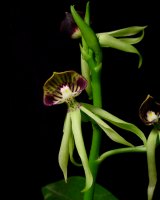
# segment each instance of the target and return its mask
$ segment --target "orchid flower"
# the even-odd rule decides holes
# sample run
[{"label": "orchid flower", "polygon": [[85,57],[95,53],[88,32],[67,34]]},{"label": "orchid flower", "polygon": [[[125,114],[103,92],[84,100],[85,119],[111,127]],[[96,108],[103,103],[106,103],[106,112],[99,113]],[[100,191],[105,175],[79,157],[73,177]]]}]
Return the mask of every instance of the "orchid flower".
[{"label": "orchid flower", "polygon": [[46,106],[51,106],[66,103],[68,107],[68,110],[65,118],[63,130],[63,135],[59,152],[58,160],[64,176],[65,181],[67,181],[67,169],[69,157],[73,164],[78,165],[74,160],[73,156],[74,146],[75,145],[83,166],[86,178],[86,185],[82,192],[87,190],[92,186],[93,178],[89,167],[88,160],[82,133],[81,123],[83,115],[85,115],[91,120],[98,125],[99,128],[103,130],[110,139],[118,143],[131,147],[134,145],[127,141],[121,136],[103,120],[103,119],[125,130],[130,131],[134,133],[145,143],[145,139],[142,132],[135,126],[120,119],[99,108],[97,108],[89,104],[80,103],[75,100],[75,96],[76,97],[85,89],[87,85],[87,81],[83,76],[79,74],[74,71],[67,71],[63,72],[54,72],[52,76],[46,81],[43,87],[44,91],[43,101]]},{"label": "orchid flower", "polygon": [[155,161],[156,155],[155,157],[156,147],[159,143],[160,145],[160,103],[157,102],[151,95],[147,95],[147,96],[140,106],[139,113],[140,118],[144,123],[145,125],[149,126],[153,126],[147,140],[146,148],[147,152],[148,173],[149,178],[148,193],[148,200],[152,200],[153,196],[157,181],[157,177],[156,160]]},{"label": "orchid flower", "polygon": [[67,181],[67,169],[69,157],[71,157],[71,161],[73,157],[74,142],[76,147],[82,163],[85,172],[86,180],[86,185],[84,189],[82,190],[84,191],[88,190],[91,186],[93,181],[93,178],[89,167],[87,154],[86,151],[83,139],[81,127],[81,115],[79,107],[79,103],[76,102],[74,98],[80,94],[85,88],[87,84],[87,81],[80,75],[73,71],[68,71],[64,72],[54,72],[52,76],[46,81],[43,88],[44,90],[44,103],[46,106],[50,106],[60,104],[66,102],[68,106],[68,112],[67,112],[64,124],[63,131],[63,135],[59,152],[58,161],[59,159],[59,164],[62,170],[64,175],[65,181]]}]

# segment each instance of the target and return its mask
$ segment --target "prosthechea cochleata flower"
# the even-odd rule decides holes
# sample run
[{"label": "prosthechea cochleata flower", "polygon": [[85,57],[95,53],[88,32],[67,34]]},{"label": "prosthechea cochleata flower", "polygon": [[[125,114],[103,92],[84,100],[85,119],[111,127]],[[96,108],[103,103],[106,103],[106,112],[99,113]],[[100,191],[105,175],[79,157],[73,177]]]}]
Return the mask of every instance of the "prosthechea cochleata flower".
[{"label": "prosthechea cochleata flower", "polygon": [[75,99],[87,86],[87,82],[85,78],[81,75],[74,71],[66,71],[64,72],[54,72],[52,76],[46,81],[43,87],[44,93],[43,101],[46,106],[51,106],[66,103],[68,107],[68,109],[65,120],[63,130],[63,135],[59,152],[58,161],[59,159],[59,164],[62,170],[64,175],[65,181],[67,181],[67,169],[69,158],[74,164],[78,165],[74,160],[73,156],[74,146],[75,145],[83,166],[86,178],[86,185],[83,191],[87,190],[92,186],[93,178],[88,163],[88,159],[83,138],[81,124],[82,118],[82,114],[87,116],[91,120],[98,125],[98,127],[104,131],[109,138],[115,142],[122,144],[126,146],[133,147],[134,145],[127,141],[121,136],[102,119],[107,120],[111,123],[125,130],[131,131],[137,135],[144,143],[146,138],[143,138],[143,133],[137,128],[133,125],[117,118],[103,110],[95,107],[89,104],[78,103]]},{"label": "prosthechea cochleata flower", "polygon": [[144,124],[148,126],[153,126],[147,140],[146,148],[147,150],[147,154],[148,172],[149,179],[148,192],[148,200],[152,200],[153,196],[157,181],[157,177],[156,160],[156,147],[159,143],[160,145],[160,103],[159,103],[155,100],[153,96],[149,95],[147,95],[147,96],[143,102],[142,103],[139,109],[139,115]]},{"label": "prosthechea cochleata flower", "polygon": [[44,103],[46,106],[50,106],[60,104],[66,102],[68,106],[68,112],[67,112],[64,124],[63,131],[63,135],[59,152],[58,161],[59,159],[59,164],[62,170],[64,175],[65,181],[67,181],[67,169],[69,157],[71,157],[71,161],[73,156],[74,142],[81,160],[85,172],[86,180],[86,185],[84,189],[82,190],[84,191],[88,190],[91,186],[93,181],[93,178],[89,167],[87,155],[83,139],[81,127],[81,115],[79,107],[79,103],[76,102],[74,98],[80,94],[85,88],[87,84],[87,82],[82,76],[77,73],[73,71],[67,71],[65,72],[54,72],[52,76],[46,81],[43,88],[44,90]]}]

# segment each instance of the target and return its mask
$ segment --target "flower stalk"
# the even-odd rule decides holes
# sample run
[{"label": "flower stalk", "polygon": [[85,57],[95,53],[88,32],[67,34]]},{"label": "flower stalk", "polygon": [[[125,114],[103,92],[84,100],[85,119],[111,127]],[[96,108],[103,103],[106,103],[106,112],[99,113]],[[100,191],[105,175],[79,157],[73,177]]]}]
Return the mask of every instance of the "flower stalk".
[{"label": "flower stalk", "polygon": [[[102,103],[101,82],[101,77],[102,57],[102,52],[98,39],[96,35],[89,25],[89,3],[87,3],[86,10],[86,22],[80,17],[72,5],[71,8],[71,12],[74,19],[81,32],[82,36],[82,43],[84,47],[85,48],[81,47],[81,52],[84,59],[87,63],[90,70],[91,82],[91,86],[93,98],[93,105],[100,107],[102,107]],[[96,161],[99,156],[99,153],[101,141],[101,131],[99,127],[93,123],[92,122],[93,132],[91,146],[89,157],[89,163],[90,169],[92,173],[93,179],[93,183],[90,189],[84,193],[84,200],[91,200],[93,199],[95,186],[99,165]]]}]

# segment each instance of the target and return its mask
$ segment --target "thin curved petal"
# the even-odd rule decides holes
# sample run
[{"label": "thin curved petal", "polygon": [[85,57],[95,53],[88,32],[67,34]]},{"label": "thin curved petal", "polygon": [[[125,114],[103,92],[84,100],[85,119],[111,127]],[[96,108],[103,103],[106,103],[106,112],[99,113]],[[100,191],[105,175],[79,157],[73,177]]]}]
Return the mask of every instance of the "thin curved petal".
[{"label": "thin curved petal", "polygon": [[141,35],[139,37],[131,38],[118,38],[122,41],[130,44],[135,44],[139,42],[143,39],[144,35],[144,30]]},{"label": "thin curved petal", "polygon": [[132,26],[130,27],[124,28],[113,31],[106,32],[108,33],[108,34],[114,37],[121,37],[132,36],[137,34],[142,31],[142,33],[147,26]]},{"label": "thin curved petal", "polygon": [[79,155],[82,162],[82,163],[84,170],[86,178],[86,183],[85,188],[81,191],[83,192],[87,191],[91,186],[93,182],[93,178],[90,169],[88,159],[85,147],[82,134],[81,125],[81,114],[79,109],[74,110],[76,111],[71,112],[72,128],[73,133],[76,147]]},{"label": "thin curved petal", "polygon": [[125,144],[123,145],[130,146],[134,146],[129,142],[127,141],[114,130],[107,124],[93,113],[89,110],[83,106],[81,106],[80,109],[85,113],[97,123],[103,130],[107,135],[109,138],[118,143]]},{"label": "thin curved petal", "polygon": [[135,134],[142,140],[145,145],[146,143],[146,138],[144,134],[138,127],[131,123],[129,123],[117,117],[106,111],[102,109],[89,104],[83,103],[81,104],[92,112],[97,115],[103,119],[104,119],[118,127],[131,132]]},{"label": "thin curved petal", "polygon": [[74,71],[67,71],[63,72],[54,72],[52,76],[46,81],[43,87],[44,93],[44,95],[43,100],[45,105],[50,106],[57,104],[60,104],[66,101],[68,101],[68,99],[78,96],[86,87],[87,86],[87,82],[85,78],[79,74]]},{"label": "thin curved petal", "polygon": [[69,155],[69,142],[72,132],[71,125],[71,121],[70,112],[68,112],[65,119],[63,130],[63,135],[60,148],[58,158],[59,163],[60,167],[62,170],[64,177],[65,181],[67,181],[67,170]]}]

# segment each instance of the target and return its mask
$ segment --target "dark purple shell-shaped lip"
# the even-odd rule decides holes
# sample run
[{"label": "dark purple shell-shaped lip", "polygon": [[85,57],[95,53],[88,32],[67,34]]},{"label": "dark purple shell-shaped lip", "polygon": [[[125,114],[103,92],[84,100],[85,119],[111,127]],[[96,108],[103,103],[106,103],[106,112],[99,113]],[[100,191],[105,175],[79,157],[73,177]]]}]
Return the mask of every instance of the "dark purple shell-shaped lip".
[{"label": "dark purple shell-shaped lip", "polygon": [[142,121],[147,125],[151,125],[155,123],[154,119],[153,121],[148,121],[147,118],[147,112],[151,111],[155,112],[155,113],[158,117],[160,114],[160,103],[156,102],[154,98],[150,95],[147,95],[146,99],[143,101],[139,109],[139,116]]},{"label": "dark purple shell-shaped lip", "polygon": [[72,93],[72,96],[73,98],[77,96],[86,88],[87,84],[87,82],[85,78],[76,72],[74,71],[67,71],[63,72],[54,72],[52,76],[46,81],[43,87],[44,92],[43,101],[45,105],[50,106],[57,104],[61,104],[62,103],[66,101],[64,100],[62,95],[61,90],[64,86],[68,86]]},{"label": "dark purple shell-shaped lip", "polygon": [[[60,30],[61,32],[66,34],[70,37],[74,38],[78,38],[80,35],[80,31],[77,26],[71,14],[72,13],[66,12],[65,13],[65,17],[62,21],[60,26]],[[78,12],[82,18],[83,16],[84,18],[84,14],[82,12],[78,11]],[[75,36],[73,35],[77,35],[77,37]]]}]

